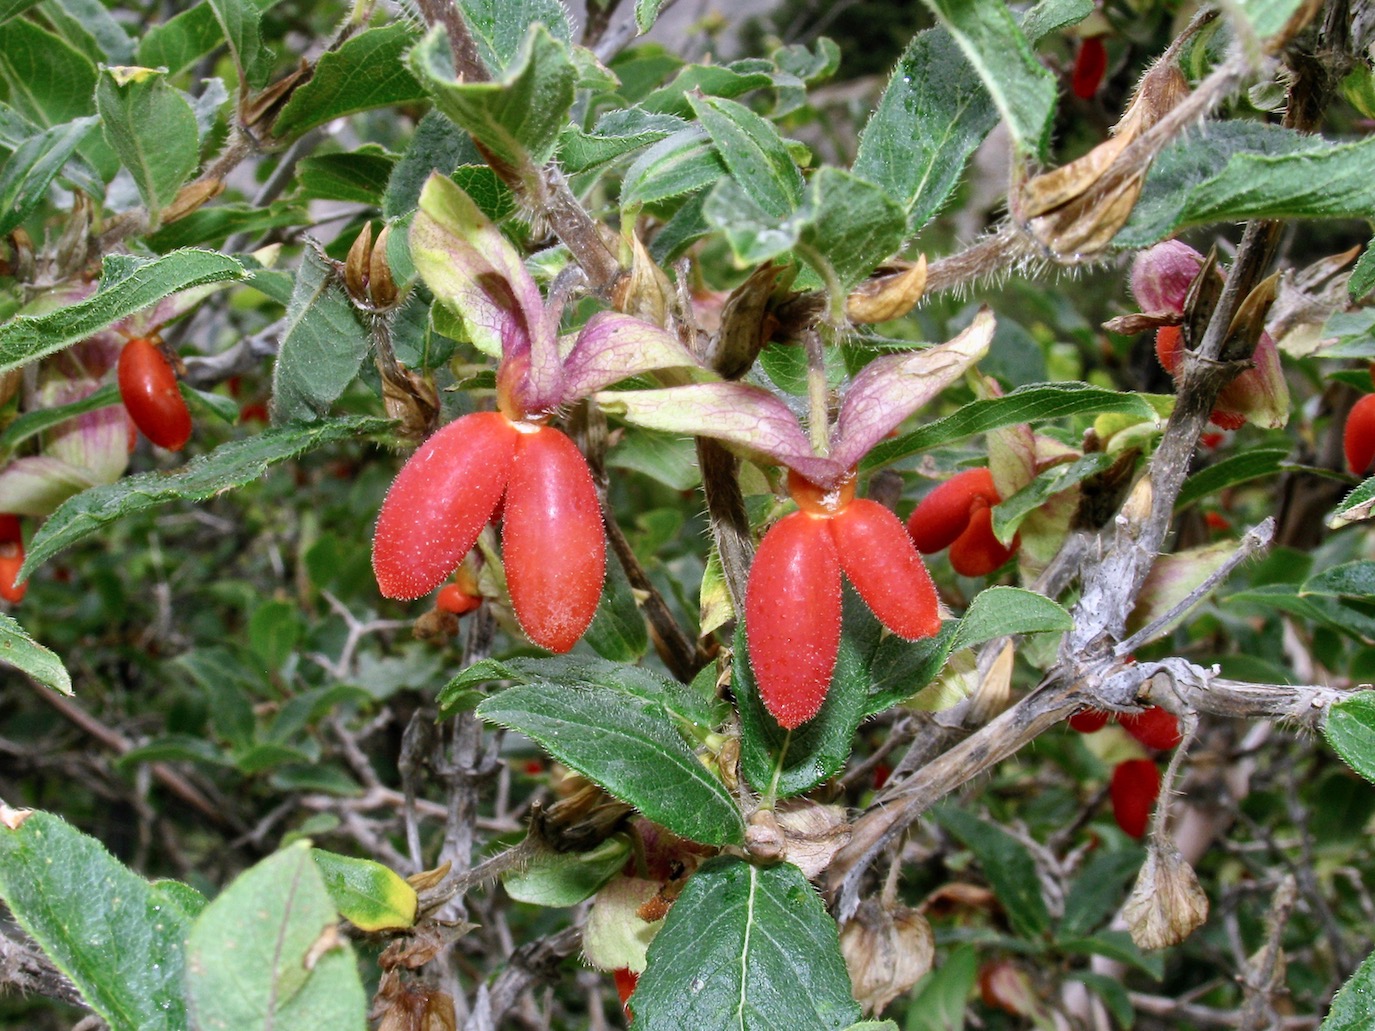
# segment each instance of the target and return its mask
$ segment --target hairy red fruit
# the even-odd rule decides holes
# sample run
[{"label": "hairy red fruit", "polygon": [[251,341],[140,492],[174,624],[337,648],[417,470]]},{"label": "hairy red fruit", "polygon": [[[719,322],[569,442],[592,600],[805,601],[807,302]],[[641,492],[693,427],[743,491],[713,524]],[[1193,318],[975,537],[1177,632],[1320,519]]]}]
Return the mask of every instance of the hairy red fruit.
[{"label": "hairy red fruit", "polygon": [[930,576],[897,517],[885,507],[872,500],[856,499],[828,521],[843,570],[867,605],[884,626],[903,638],[914,639],[931,636],[939,632],[941,623],[936,592]]},{"label": "hairy red fruit", "polygon": [[380,511],[373,547],[373,568],[383,596],[411,601],[430,592],[448,576],[473,546],[505,490],[520,433],[502,414],[486,412],[462,416],[430,437],[404,465],[389,490]]},{"label": "hairy red fruit", "polygon": [[1177,717],[1167,710],[1157,706],[1151,706],[1140,713],[1120,715],[1118,719],[1121,725],[1129,734],[1148,748],[1167,750],[1175,747],[1183,740]]},{"label": "hairy red fruit", "polygon": [[1110,793],[1114,817],[1119,827],[1126,833],[1135,838],[1141,838],[1144,834],[1160,790],[1160,773],[1154,762],[1148,759],[1132,759],[1120,763],[1114,768],[1110,785]]},{"label": "hairy red fruit", "polygon": [[17,585],[16,578],[26,558],[22,545],[11,543],[0,544],[0,597],[12,604],[22,601],[27,591],[27,581]]},{"label": "hairy red fruit", "polygon": [[1074,95],[1083,100],[1090,100],[1095,96],[1101,84],[1108,62],[1108,55],[1102,36],[1094,36],[1082,39],[1077,53],[1071,76],[1071,88]]},{"label": "hairy red fruit", "polygon": [[20,521],[16,514],[0,514],[0,544],[11,542],[22,542],[22,531]]},{"label": "hairy red fruit", "polygon": [[778,521],[765,535],[755,556],[746,591],[746,630],[751,662],[763,704],[783,728],[793,729],[815,716],[824,702],[836,661],[841,633],[841,565],[828,520],[797,511]]},{"label": "hairy red fruit", "polygon": [[976,498],[973,503],[967,528],[950,547],[949,557],[952,567],[961,575],[975,577],[988,575],[1006,563],[1016,550],[1017,542],[1015,538],[1011,545],[1003,545],[993,533],[991,504],[982,498]]},{"label": "hairy red fruit", "polygon": [[1156,331],[1155,350],[1159,363],[1168,374],[1174,376],[1182,357],[1183,344],[1180,326],[1162,326]]},{"label": "hairy red fruit", "polygon": [[145,338],[136,338],[129,341],[121,351],[117,368],[117,380],[123,404],[135,424],[152,443],[169,450],[180,450],[190,438],[192,427],[190,412],[178,389],[176,373],[168,359],[153,342]]},{"label": "hairy red fruit", "polygon": [[1068,721],[1070,727],[1080,733],[1093,733],[1104,728],[1112,718],[1112,714],[1106,711],[1094,709],[1085,709],[1071,716]]},{"label": "hairy red fruit", "polygon": [[503,558],[512,605],[520,625],[533,642],[555,653],[570,650],[590,624],[600,599],[605,573],[605,543],[600,504],[587,462],[572,440],[557,429],[543,427],[520,435],[507,489],[502,534]]},{"label": "hairy red fruit", "polygon": [[1360,476],[1370,475],[1375,457],[1375,394],[1366,394],[1359,399],[1348,414],[1343,433],[1344,449],[1348,467],[1353,474]]},{"label": "hairy red fruit", "polygon": [[962,471],[936,487],[921,500],[908,519],[907,530],[918,551],[924,554],[938,552],[950,546],[967,528],[973,501],[979,498],[995,506],[1000,500],[988,468],[976,468]]},{"label": "hairy red fruit", "polygon": [[629,1000],[637,985],[639,975],[628,968],[621,968],[613,971],[613,979],[622,1005],[628,1018],[633,1019],[629,1004]]}]

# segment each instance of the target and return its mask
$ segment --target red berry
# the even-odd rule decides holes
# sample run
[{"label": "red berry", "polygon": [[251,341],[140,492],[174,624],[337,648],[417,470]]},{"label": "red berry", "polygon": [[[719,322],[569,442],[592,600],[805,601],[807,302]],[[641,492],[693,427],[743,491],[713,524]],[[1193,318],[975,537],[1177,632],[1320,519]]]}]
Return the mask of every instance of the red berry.
[{"label": "red berry", "polygon": [[12,514],[0,514],[0,544],[10,542],[22,542],[22,531],[19,516]]},{"label": "red berry", "polygon": [[520,433],[504,416],[489,411],[462,416],[433,435],[406,462],[389,490],[380,511],[373,547],[373,568],[383,596],[407,600],[422,597],[440,584],[474,545],[506,488]]},{"label": "red berry", "polygon": [[1370,475],[1375,457],[1375,394],[1368,394],[1361,397],[1355,404],[1348,415],[1344,429],[1344,448],[1348,467],[1353,474],[1360,476]]},{"label": "red berry", "polygon": [[622,1005],[628,1018],[633,1019],[629,1004],[629,1000],[637,985],[639,975],[628,968],[621,968],[613,971],[613,979]]},{"label": "red berry", "polygon": [[1160,790],[1160,773],[1154,762],[1147,759],[1134,759],[1119,763],[1114,769],[1111,780],[1110,789],[1114,817],[1119,827],[1126,833],[1138,839],[1143,836]]},{"label": "red berry", "polygon": [[755,557],[747,586],[745,622],[751,662],[763,704],[783,728],[791,730],[815,716],[824,702],[838,654],[841,628],[841,568],[828,520],[797,511],[778,521],[763,538]]},{"label": "red berry", "polygon": [[1011,545],[1004,545],[995,536],[992,526],[992,514],[989,502],[982,498],[976,498],[972,504],[967,528],[950,547],[949,556],[952,567],[961,575],[975,577],[987,575],[1002,566],[1016,550],[1017,542],[1015,538]]},{"label": "red berry", "polygon": [[962,471],[936,487],[922,499],[907,520],[907,531],[919,552],[926,554],[938,552],[950,546],[968,527],[971,508],[975,499],[982,498],[987,503],[996,505],[1000,500],[988,468],[976,468]]},{"label": "red berry", "polygon": [[1082,39],[1077,53],[1071,76],[1071,86],[1073,94],[1083,100],[1092,99],[1097,92],[1107,67],[1108,57],[1105,45],[1101,36],[1095,36]]},{"label": "red berry", "polygon": [[456,583],[450,583],[442,587],[436,599],[436,608],[443,612],[447,612],[457,615],[463,615],[477,608],[481,602],[481,598],[468,593],[462,586]]},{"label": "red berry", "polygon": [[586,460],[571,439],[557,429],[545,427],[520,434],[507,488],[502,533],[503,560],[513,608],[522,628],[534,643],[553,652],[567,652],[585,632],[598,606],[605,574],[605,542],[600,502]]},{"label": "red berry", "polygon": [[1168,374],[1174,376],[1182,356],[1183,347],[1181,330],[1179,326],[1162,326],[1156,331],[1155,350],[1159,363]]},{"label": "red berry", "polygon": [[938,633],[941,625],[935,588],[925,567],[898,519],[891,511],[871,499],[857,499],[849,503],[839,514],[827,520],[844,573],[882,624],[897,635],[909,639],[928,637]]},{"label": "red berry", "polygon": [[1078,732],[1088,734],[1102,729],[1111,720],[1112,716],[1110,712],[1094,709],[1084,709],[1070,717],[1068,721],[1070,727]]},{"label": "red berry", "polygon": [[117,377],[120,393],[126,409],[135,424],[152,443],[169,450],[180,450],[189,439],[192,428],[190,412],[178,389],[176,372],[160,348],[147,338],[134,338],[125,345],[118,360]]},{"label": "red berry", "polygon": [[0,544],[0,597],[12,604],[20,603],[27,591],[27,581],[17,585],[16,578],[24,562],[25,555],[22,547],[13,543]]},{"label": "red berry", "polygon": [[1119,723],[1129,734],[1148,748],[1166,750],[1174,748],[1181,742],[1182,738],[1177,717],[1167,710],[1157,706],[1152,706],[1140,713],[1132,714],[1124,714],[1118,717]]}]

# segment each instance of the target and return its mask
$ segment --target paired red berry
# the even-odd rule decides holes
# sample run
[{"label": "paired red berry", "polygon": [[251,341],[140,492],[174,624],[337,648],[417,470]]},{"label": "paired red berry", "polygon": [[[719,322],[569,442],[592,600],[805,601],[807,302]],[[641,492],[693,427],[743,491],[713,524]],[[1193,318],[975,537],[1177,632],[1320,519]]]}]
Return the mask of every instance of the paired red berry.
[{"label": "paired red berry", "polygon": [[1104,710],[1090,709],[1085,709],[1071,716],[1068,721],[1070,727],[1077,732],[1088,734],[1103,729],[1111,719],[1112,714]]},{"label": "paired red berry", "polygon": [[1155,763],[1148,759],[1131,759],[1117,764],[1111,777],[1110,792],[1114,817],[1119,827],[1126,833],[1140,839],[1144,834],[1160,790],[1161,780],[1159,771]]},{"label": "paired red berry", "polygon": [[152,443],[169,450],[180,450],[191,436],[192,424],[189,410],[179,391],[176,372],[154,338],[138,337],[130,340],[122,350],[118,361],[117,379],[122,401],[134,423]]},{"label": "paired red berry", "polygon": [[22,531],[18,517],[12,514],[0,514],[0,597],[12,604],[16,604],[22,600],[27,590],[27,583],[17,584],[16,579],[25,559],[25,552],[22,535]]},{"label": "paired red berry", "polygon": [[412,600],[430,592],[451,573],[472,547],[500,504],[503,508],[502,540],[506,577],[517,619],[532,641],[553,652],[570,650],[590,623],[600,597],[604,574],[605,550],[599,501],[587,462],[570,439],[559,430],[529,422],[515,422],[499,412],[464,415],[435,434],[405,463],[383,502],[374,539],[373,568],[384,596]]},{"label": "paired red berry", "polygon": [[1178,719],[1174,714],[1159,706],[1151,706],[1139,713],[1125,714],[1118,716],[1118,723],[1133,737],[1148,748],[1160,750],[1171,750],[1180,744],[1182,737]]},{"label": "paired red berry", "polygon": [[613,971],[613,978],[621,1004],[628,1019],[634,1019],[628,1002],[637,985],[639,975],[628,968],[620,968]]},{"label": "paired red berry", "polygon": [[987,575],[1002,566],[1014,553],[1018,543],[1015,538],[1011,545],[1003,545],[992,532],[992,508],[1001,501],[988,468],[977,468],[963,471],[936,487],[921,501],[908,519],[907,532],[919,552],[929,554],[949,548],[951,566],[960,574],[973,577]]},{"label": "paired red berry", "polygon": [[1084,100],[1090,100],[1095,96],[1102,82],[1108,63],[1108,55],[1102,36],[1092,36],[1081,40],[1076,56],[1071,75],[1071,89],[1075,96]]},{"label": "paired red berry", "polygon": [[443,586],[436,597],[436,607],[439,611],[446,612],[461,616],[478,608],[482,601],[482,597],[472,576],[464,567],[460,565],[454,581]]},{"label": "paired red berry", "polygon": [[912,640],[937,634],[940,622],[935,586],[896,516],[875,501],[853,498],[853,480],[829,491],[789,472],[789,491],[801,510],[778,521],[764,537],[757,552],[747,588],[745,621],[752,666],[764,705],[783,728],[793,729],[815,716],[824,702],[837,659],[841,632],[841,578],[842,570],[881,623],[899,636]]},{"label": "paired red berry", "polygon": [[1348,415],[1344,429],[1344,449],[1348,467],[1352,473],[1358,476],[1370,475],[1375,458],[1375,394],[1366,394],[1357,401]]}]

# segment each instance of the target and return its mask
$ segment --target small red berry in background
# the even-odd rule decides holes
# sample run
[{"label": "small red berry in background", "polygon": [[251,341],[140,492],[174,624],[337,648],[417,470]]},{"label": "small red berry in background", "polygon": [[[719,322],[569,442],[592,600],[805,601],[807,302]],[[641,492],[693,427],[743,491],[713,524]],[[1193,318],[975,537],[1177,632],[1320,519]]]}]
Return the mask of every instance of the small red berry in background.
[{"label": "small red berry in background", "polygon": [[1140,713],[1120,715],[1117,721],[1130,735],[1148,748],[1166,750],[1176,747],[1183,740],[1178,719],[1173,713],[1158,706],[1152,706]]},{"label": "small red berry in background", "polygon": [[454,580],[441,588],[436,598],[436,609],[461,616],[476,609],[481,603],[483,599],[475,578],[466,562],[455,571]]},{"label": "small red berry in background", "polygon": [[1095,96],[1102,82],[1108,63],[1108,55],[1102,36],[1092,36],[1081,40],[1076,56],[1071,76],[1071,89],[1075,96],[1084,100],[1090,100]]},{"label": "small red berry in background", "polygon": [[1107,711],[1094,709],[1086,709],[1072,715],[1068,721],[1070,727],[1080,733],[1093,733],[1104,728],[1111,718],[1111,714]]},{"label": "small red berry in background", "polygon": [[1110,793],[1114,817],[1119,827],[1127,834],[1138,839],[1144,835],[1152,811],[1159,794],[1161,780],[1159,771],[1154,762],[1148,759],[1132,759],[1120,763],[1114,768],[1110,785]]},{"label": "small red berry in background", "polygon": [[189,439],[192,429],[190,412],[178,389],[176,372],[153,338],[133,338],[125,345],[118,360],[117,379],[122,400],[133,422],[153,444],[169,450],[180,450]]},{"label": "small red berry in background", "polygon": [[27,591],[27,583],[16,584],[17,575],[25,560],[25,552],[22,536],[22,531],[18,517],[12,514],[0,514],[0,597],[12,604],[17,604],[23,599]]},{"label": "small red berry in background", "polygon": [[800,509],[773,524],[759,545],[747,584],[745,622],[751,662],[762,703],[784,729],[792,729],[814,717],[821,708],[830,685],[841,641],[842,571],[868,606],[888,630],[908,640],[931,636],[940,630],[940,618],[934,585],[896,515],[870,499],[855,499],[852,479],[828,490],[790,471],[787,487]]},{"label": "small red berry in background", "polygon": [[621,968],[613,971],[613,979],[622,1005],[628,1019],[634,1019],[629,1004],[629,1000],[637,985],[639,975],[627,968]]},{"label": "small red berry in background", "polygon": [[1018,543],[1015,538],[1011,545],[1003,545],[992,532],[992,508],[1001,501],[988,468],[976,468],[960,472],[935,488],[914,509],[907,522],[907,531],[920,554],[930,554],[949,548],[951,565],[959,574],[972,577],[987,575],[1003,565],[1014,553]]},{"label": "small red berry in background", "polygon": [[1370,475],[1375,457],[1375,394],[1366,394],[1355,403],[1347,417],[1343,435],[1344,449],[1349,471],[1358,476]]}]

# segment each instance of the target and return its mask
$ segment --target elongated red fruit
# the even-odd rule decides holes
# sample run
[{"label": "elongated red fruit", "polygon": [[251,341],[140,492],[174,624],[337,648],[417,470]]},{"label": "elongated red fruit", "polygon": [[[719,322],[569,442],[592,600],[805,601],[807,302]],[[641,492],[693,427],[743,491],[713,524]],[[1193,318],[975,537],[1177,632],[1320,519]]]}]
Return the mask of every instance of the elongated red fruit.
[{"label": "elongated red fruit", "polygon": [[117,380],[123,404],[137,427],[154,444],[169,450],[180,450],[189,439],[192,429],[190,412],[178,389],[176,373],[168,359],[153,342],[145,338],[130,339],[121,351],[117,368]]},{"label": "elongated red fruit", "polygon": [[605,543],[600,504],[587,462],[572,440],[557,429],[545,427],[520,435],[506,495],[502,533],[503,559],[513,607],[522,629],[536,644],[553,652],[566,652],[577,642],[591,622],[601,594],[605,573]]},{"label": "elongated red fruit", "polygon": [[381,592],[385,597],[408,600],[428,594],[450,574],[472,547],[501,499],[512,467],[519,431],[500,413],[486,412],[463,416],[436,432],[407,460],[389,490],[380,511],[373,547],[373,567]]},{"label": "elongated red fruit", "polygon": [[797,511],[778,521],[765,535],[755,556],[746,591],[746,629],[751,663],[763,704],[783,728],[791,730],[815,716],[823,704],[835,666],[841,635],[841,565],[827,520]]},{"label": "elongated red fruit", "polygon": [[1175,747],[1183,740],[1177,717],[1166,709],[1156,706],[1151,706],[1140,713],[1124,714],[1118,718],[1120,724],[1129,734],[1148,748],[1167,750]]},{"label": "elongated red fruit", "polygon": [[936,487],[918,504],[908,519],[907,530],[918,551],[924,554],[939,552],[954,543],[965,531],[969,524],[971,507],[976,498],[982,498],[989,504],[996,505],[1000,500],[988,468],[975,468],[962,471]]},{"label": "elongated red fruit", "polygon": [[0,597],[13,604],[20,602],[26,594],[28,583],[16,584],[15,580],[25,558],[21,524],[17,515],[6,513],[0,515]]},{"label": "elongated red fruit", "polygon": [[1110,721],[1111,715],[1108,711],[1093,709],[1085,709],[1071,716],[1068,721],[1070,727],[1080,733],[1093,733],[1103,728]]},{"label": "elongated red fruit", "polygon": [[1017,542],[1015,538],[1011,545],[1003,545],[993,533],[991,504],[982,497],[976,497],[972,504],[967,527],[950,547],[949,558],[952,567],[962,575],[972,577],[985,576],[1002,566],[1016,550]]},{"label": "elongated red fruit", "polygon": [[928,572],[897,517],[879,503],[866,499],[855,499],[828,521],[843,571],[860,595],[882,624],[897,635],[909,639],[928,637],[939,632],[941,623],[936,592]]},{"label": "elongated red fruit", "polygon": [[1093,98],[1097,92],[1107,67],[1108,57],[1105,45],[1101,36],[1093,36],[1081,40],[1072,71],[1071,82],[1072,93],[1081,99],[1088,100]]},{"label": "elongated red fruit", "polygon": [[1348,415],[1344,429],[1344,449],[1348,467],[1353,474],[1360,476],[1369,475],[1375,458],[1375,394],[1368,394],[1361,397],[1355,404]]},{"label": "elongated red fruit", "polygon": [[1135,759],[1121,762],[1114,768],[1110,785],[1110,793],[1115,821],[1124,832],[1136,838],[1141,838],[1144,834],[1160,790],[1160,773],[1154,762],[1148,759]]}]

